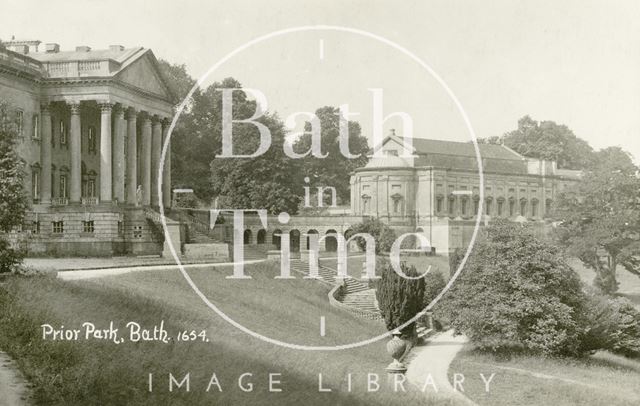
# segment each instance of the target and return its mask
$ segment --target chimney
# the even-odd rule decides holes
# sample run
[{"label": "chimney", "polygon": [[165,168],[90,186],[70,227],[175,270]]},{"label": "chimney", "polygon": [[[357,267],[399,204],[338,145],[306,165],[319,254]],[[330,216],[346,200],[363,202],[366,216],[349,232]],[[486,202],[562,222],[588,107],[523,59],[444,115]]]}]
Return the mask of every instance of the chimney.
[{"label": "chimney", "polygon": [[122,51],[124,50],[124,46],[120,45],[110,45],[109,48],[110,51]]},{"label": "chimney", "polygon": [[59,44],[53,43],[47,43],[45,46],[45,52],[48,53],[58,53],[60,49],[60,48]]},{"label": "chimney", "polygon": [[76,52],[88,52],[92,49],[88,46],[76,46]]}]

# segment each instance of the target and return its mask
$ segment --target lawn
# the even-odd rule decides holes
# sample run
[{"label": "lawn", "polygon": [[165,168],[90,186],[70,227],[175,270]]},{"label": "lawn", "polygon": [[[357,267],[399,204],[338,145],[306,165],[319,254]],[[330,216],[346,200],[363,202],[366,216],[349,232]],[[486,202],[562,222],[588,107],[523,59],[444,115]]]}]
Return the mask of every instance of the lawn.
[{"label": "lawn", "polygon": [[[384,369],[389,361],[384,341],[353,349],[335,352],[291,350],[263,342],[240,331],[212,312],[193,292],[178,271],[135,272],[134,273],[85,281],[67,282],[50,277],[12,277],[0,286],[0,347],[13,357],[26,377],[33,383],[36,403],[59,405],[157,405],[161,404],[182,405],[214,404],[219,405],[363,405],[452,404],[450,399],[420,392],[408,385],[395,394],[388,385]],[[310,280],[277,280],[272,278],[280,271],[274,266],[256,264],[246,268],[252,280],[229,280],[230,268],[211,268],[188,271],[207,297],[238,322],[264,335],[294,343],[312,345],[342,344],[368,338],[385,330],[381,323],[359,319],[330,307],[327,300],[327,287]],[[159,341],[114,343],[96,340],[61,341],[42,340],[41,324],[48,323],[55,327],[80,328],[83,321],[93,322],[99,328],[108,327],[110,320],[124,335],[126,322],[135,321],[147,329],[164,321],[164,327],[174,339],[167,344]],[[174,337],[182,330],[206,331],[207,341],[177,342]],[[183,387],[168,391],[169,373],[179,380],[190,373],[190,392]],[[379,375],[380,391],[367,392],[367,373]],[[253,390],[247,393],[239,388],[238,378],[246,372],[252,373],[243,381],[253,383]],[[283,392],[269,392],[269,373],[280,373],[274,377]],[[319,331],[319,316],[326,317],[326,337],[321,337]],[[318,392],[318,374],[322,374],[323,388],[331,388],[333,392]],[[215,385],[205,391],[215,373],[223,392]],[[153,373],[153,391],[148,391],[148,376]],[[346,384],[349,373],[352,378],[351,392]]]},{"label": "lawn", "polygon": [[[553,405],[558,406],[578,405],[583,406],[634,406],[640,404],[640,361],[629,360],[603,352],[586,359],[556,359],[539,357],[515,356],[508,360],[495,358],[491,355],[475,352],[469,347],[458,355],[449,368],[449,378],[452,383],[454,373],[463,374],[465,378],[463,384],[464,394],[481,406]],[[488,380],[492,373],[495,373],[487,392],[480,373]]]}]

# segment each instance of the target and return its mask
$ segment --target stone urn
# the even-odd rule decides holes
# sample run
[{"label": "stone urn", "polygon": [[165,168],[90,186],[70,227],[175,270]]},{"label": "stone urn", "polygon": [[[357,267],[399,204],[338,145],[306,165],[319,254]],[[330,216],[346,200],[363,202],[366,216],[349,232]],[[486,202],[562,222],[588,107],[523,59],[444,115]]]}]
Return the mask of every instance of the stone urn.
[{"label": "stone urn", "polygon": [[406,350],[407,344],[405,340],[401,339],[401,332],[397,330],[392,333],[393,337],[387,344],[387,350],[389,354],[394,360],[385,368],[390,373],[397,373],[404,374],[407,370],[406,366],[400,361]]}]

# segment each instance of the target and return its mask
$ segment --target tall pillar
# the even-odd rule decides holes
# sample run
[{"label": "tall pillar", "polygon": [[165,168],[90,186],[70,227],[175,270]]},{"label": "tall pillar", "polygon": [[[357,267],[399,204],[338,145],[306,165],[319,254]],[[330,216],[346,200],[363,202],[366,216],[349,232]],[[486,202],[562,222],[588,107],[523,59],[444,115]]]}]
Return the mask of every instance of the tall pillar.
[{"label": "tall pillar", "polygon": [[124,202],[125,190],[125,155],[125,134],[124,107],[120,106],[115,113],[113,147],[113,197],[120,203]]},{"label": "tall pillar", "polygon": [[42,168],[41,191],[41,203],[46,204],[50,204],[52,195],[51,172],[52,167],[51,150],[51,144],[52,138],[51,129],[51,117],[49,107],[49,103],[43,103],[41,106],[40,122],[41,130],[40,138],[41,142],[41,162]]},{"label": "tall pillar", "polygon": [[112,145],[111,122],[112,103],[100,103],[101,117],[100,150],[100,202],[110,202],[112,199]]},{"label": "tall pillar", "polygon": [[150,205],[151,199],[150,189],[151,183],[151,140],[152,134],[151,121],[149,116],[145,114],[142,119],[141,132],[141,167],[140,165],[142,184],[142,204],[147,206]]},{"label": "tall pillar", "polygon": [[162,145],[162,123],[159,117],[154,115],[152,119],[151,167],[151,204],[154,206],[159,206],[158,180],[159,178],[158,173],[160,161]]},{"label": "tall pillar", "polygon": [[163,137],[162,135],[163,142],[167,143],[166,149],[165,157],[163,163],[163,181],[162,185],[163,203],[164,207],[167,208],[171,206],[171,194],[172,190],[171,181],[171,147],[170,138],[167,142],[167,140],[169,125],[170,124],[168,120],[165,120],[163,124]]},{"label": "tall pillar", "polygon": [[136,111],[132,108],[127,109],[127,139],[126,182],[127,204],[136,204],[137,200],[136,192],[137,188],[137,135],[136,126],[137,128]]},{"label": "tall pillar", "polygon": [[70,122],[70,131],[69,136],[71,161],[70,186],[70,201],[74,203],[79,203],[81,200],[81,129],[80,106],[80,102],[70,103],[69,105],[71,113]]}]

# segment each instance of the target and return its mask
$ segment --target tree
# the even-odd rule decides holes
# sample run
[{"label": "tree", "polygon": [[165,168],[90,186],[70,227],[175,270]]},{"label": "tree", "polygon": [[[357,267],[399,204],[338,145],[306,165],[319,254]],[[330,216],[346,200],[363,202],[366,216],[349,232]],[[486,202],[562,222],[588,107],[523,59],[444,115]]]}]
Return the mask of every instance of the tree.
[{"label": "tree", "polygon": [[[425,283],[424,278],[413,279],[405,278],[400,275],[396,272],[388,261],[378,261],[378,268],[380,270],[381,278],[377,285],[376,296],[380,309],[380,311],[385,321],[386,326],[389,331],[395,330],[415,316],[423,309],[423,303],[425,291]],[[401,268],[404,274],[410,277],[414,277],[421,276],[413,265],[407,266],[405,262],[401,262]],[[401,330],[404,336],[412,336],[415,329],[415,323],[412,323]]]},{"label": "tree", "polygon": [[597,153],[596,168],[585,173],[583,180],[560,194],[556,202],[554,216],[561,223],[557,228],[558,241],[565,246],[570,254],[580,259],[583,264],[596,272],[595,285],[608,293],[616,292],[618,286],[616,272],[618,265],[640,277],[640,180],[636,175],[636,167],[632,164],[628,155],[618,148],[609,148]]},{"label": "tree", "polygon": [[[352,121],[347,122],[349,133],[348,143],[350,153],[359,157],[351,159],[346,157],[341,153],[339,143],[339,132],[341,120],[346,120],[341,116],[338,108],[326,106],[316,110],[314,114],[318,117],[321,128],[321,153],[329,155],[325,158],[318,158],[311,155],[300,160],[302,165],[301,171],[310,179],[309,185],[313,191],[319,186],[332,186],[336,188],[337,201],[341,204],[347,204],[350,200],[350,175],[356,168],[364,166],[367,162],[366,154],[369,150],[367,139],[361,135],[361,128],[358,122]],[[305,127],[306,133],[297,140],[294,145],[294,150],[299,153],[303,153],[309,150],[312,144],[311,129],[311,122],[306,122]]]},{"label": "tree", "polygon": [[[210,164],[211,172],[210,179],[212,196],[223,196],[218,205],[226,208],[247,209],[264,209],[273,214],[284,212],[296,215],[302,192],[302,178],[298,160],[288,157],[284,152],[285,130],[283,124],[276,114],[266,113],[257,120],[265,125],[271,133],[271,146],[267,152],[255,158],[214,158]],[[241,123],[233,126],[234,153],[246,155],[254,153],[258,148],[260,140],[259,132],[256,126],[248,123]],[[234,118],[238,119],[251,117],[256,109],[256,102],[247,98],[245,92],[233,92],[233,104]],[[206,94],[211,94],[214,101],[210,106],[218,114],[221,110],[222,97],[219,88],[241,88],[241,83],[228,79],[207,89]],[[221,150],[221,120],[214,122],[216,153]]]},{"label": "tree", "polygon": [[529,116],[524,116],[519,120],[517,129],[509,132],[498,138],[494,137],[481,141],[485,143],[503,144],[521,154],[528,157],[556,161],[560,168],[571,169],[583,169],[589,167],[593,160],[593,149],[587,142],[577,137],[567,126],[550,121],[537,122]]},{"label": "tree", "polygon": [[583,296],[581,283],[578,276],[566,263],[557,247],[548,242],[538,239],[529,227],[504,220],[494,220],[485,230],[486,234],[476,244],[459,278],[437,306],[436,311],[444,314],[456,331],[466,334],[478,347],[495,351],[521,349],[548,354],[575,354],[579,351],[580,323],[578,316],[582,311]]},{"label": "tree", "polygon": [[[386,224],[376,218],[368,218],[360,223],[354,225],[351,229],[352,231],[347,237],[357,233],[363,233],[370,234],[374,239],[376,243],[375,251],[376,255],[390,251],[392,246],[396,239],[396,233]],[[358,237],[355,239],[359,248],[364,251],[366,248],[366,239]]]},{"label": "tree", "polygon": [[[18,156],[15,144],[17,135],[15,118],[7,103],[0,99],[0,232],[5,233],[22,224],[28,205],[26,194],[23,187],[23,163]],[[6,240],[0,239],[0,272],[8,272],[21,258],[20,253],[11,248]]]}]

